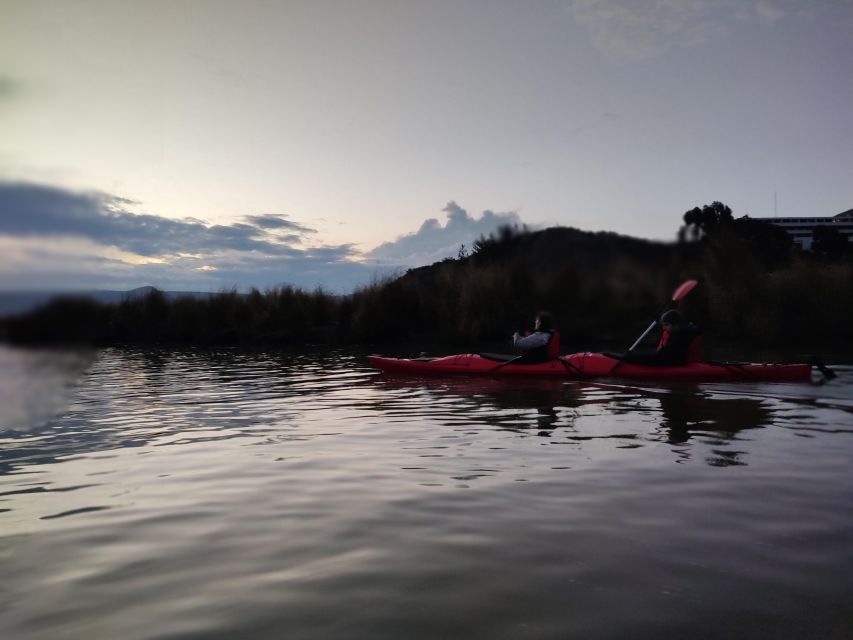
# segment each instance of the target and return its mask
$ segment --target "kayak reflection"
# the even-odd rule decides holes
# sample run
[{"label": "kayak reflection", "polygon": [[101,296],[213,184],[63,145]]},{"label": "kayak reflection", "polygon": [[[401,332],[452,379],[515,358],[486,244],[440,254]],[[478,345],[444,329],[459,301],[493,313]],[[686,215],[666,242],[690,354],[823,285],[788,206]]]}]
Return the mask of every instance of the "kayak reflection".
[{"label": "kayak reflection", "polygon": [[[660,395],[659,399],[662,416],[661,425],[668,443],[675,445],[685,445],[692,437],[701,436],[712,446],[711,455],[705,460],[709,465],[721,467],[745,465],[745,452],[730,448],[740,431],[763,428],[772,424],[773,411],[761,400],[750,398],[717,398],[702,392],[688,392],[680,390],[673,393]],[[673,449],[681,457],[686,459],[691,457],[689,449]]]},{"label": "kayak reflection", "polygon": [[762,401],[749,398],[728,398],[722,399],[698,392],[691,393],[679,391],[675,393],[661,394],[659,398],[662,415],[661,426],[667,430],[668,442],[675,444],[686,442],[695,432],[712,431],[719,435],[731,437],[741,430],[767,427],[772,422],[772,412]]},{"label": "kayak reflection", "polygon": [[[462,399],[475,412],[466,414],[489,426],[524,433],[538,429],[539,435],[547,436],[557,427],[572,428],[576,413],[575,409],[583,405],[582,384],[546,378],[520,380],[480,377],[446,377],[404,378],[379,376],[375,383],[386,390],[404,391],[417,389],[425,391],[437,397]],[[464,404],[456,403],[452,414],[458,417],[465,408]]]},{"label": "kayak reflection", "polygon": [[[745,397],[722,397],[697,385],[671,385],[651,388],[593,382],[561,381],[546,379],[510,380],[491,378],[445,377],[402,378],[389,376],[378,376],[375,383],[388,391],[424,393],[436,405],[448,406],[445,423],[470,427],[479,424],[529,435],[533,432],[544,437],[551,437],[554,444],[609,439],[624,440],[624,447],[636,447],[655,441],[675,445],[671,451],[680,458],[689,459],[694,455],[688,441],[697,438],[697,444],[710,445],[712,454],[705,460],[712,466],[744,465],[741,452],[730,450],[740,431],[762,428],[772,424],[773,412],[763,398]],[[649,431],[649,422],[655,426]]]}]

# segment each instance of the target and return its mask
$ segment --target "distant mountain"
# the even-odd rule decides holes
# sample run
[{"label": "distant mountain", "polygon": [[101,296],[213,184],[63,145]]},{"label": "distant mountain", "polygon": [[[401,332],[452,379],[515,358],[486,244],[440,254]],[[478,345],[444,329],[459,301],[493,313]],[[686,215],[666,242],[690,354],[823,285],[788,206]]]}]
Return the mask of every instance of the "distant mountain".
[{"label": "distant mountain", "polygon": [[[150,286],[144,286],[127,291],[105,290],[53,291],[0,291],[0,317],[7,317],[26,313],[46,304],[54,299],[64,297],[80,297],[89,298],[104,303],[117,303],[123,300],[139,298],[153,291],[156,287]],[[164,294],[170,298],[190,297],[199,299],[203,299],[215,294],[208,292],[168,291]]]}]

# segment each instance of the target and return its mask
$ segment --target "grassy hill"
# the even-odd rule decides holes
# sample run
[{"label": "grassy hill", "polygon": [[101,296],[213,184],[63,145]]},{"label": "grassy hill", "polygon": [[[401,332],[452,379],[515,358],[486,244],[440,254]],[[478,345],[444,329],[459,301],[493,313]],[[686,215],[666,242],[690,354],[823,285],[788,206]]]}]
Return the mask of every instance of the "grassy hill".
[{"label": "grassy hill", "polygon": [[431,337],[453,342],[466,343],[503,339],[515,329],[529,326],[536,311],[545,309],[556,315],[560,329],[570,340],[626,334],[657,311],[680,276],[678,265],[681,253],[675,245],[636,239],[609,233],[591,233],[569,228],[553,228],[535,232],[520,232],[505,228],[496,236],[477,242],[472,255],[412,270],[396,280],[355,294],[355,302],[360,314],[354,319],[357,330],[371,340]]}]

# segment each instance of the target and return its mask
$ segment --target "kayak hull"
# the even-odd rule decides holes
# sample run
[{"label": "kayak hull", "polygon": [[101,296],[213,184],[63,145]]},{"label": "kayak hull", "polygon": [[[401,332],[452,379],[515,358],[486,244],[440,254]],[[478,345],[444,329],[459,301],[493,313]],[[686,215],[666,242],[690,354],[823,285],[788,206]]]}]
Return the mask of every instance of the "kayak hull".
[{"label": "kayak hull", "polygon": [[709,381],[749,381],[806,382],[811,379],[811,364],[758,364],[695,362],[680,366],[653,366],[627,363],[600,353],[587,352],[568,355],[543,363],[531,364],[506,363],[476,354],[461,354],[435,358],[406,359],[368,356],[371,365],[387,373],[425,375],[552,376],[577,379],[608,377],[639,379]]}]

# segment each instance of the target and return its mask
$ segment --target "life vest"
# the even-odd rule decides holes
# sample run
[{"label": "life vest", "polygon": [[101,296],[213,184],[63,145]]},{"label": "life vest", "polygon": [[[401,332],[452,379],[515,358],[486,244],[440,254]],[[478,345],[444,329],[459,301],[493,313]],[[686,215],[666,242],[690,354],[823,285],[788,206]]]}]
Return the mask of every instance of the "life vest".
[{"label": "life vest", "polygon": [[[657,348],[657,352],[661,353],[668,344],[671,348],[666,350],[669,358],[686,363],[698,361],[703,358],[703,342],[701,334],[698,328],[695,325],[689,324],[677,332],[679,341],[676,341],[668,330],[664,330]],[[686,344],[677,344],[680,342],[686,342]]]},{"label": "life vest", "polygon": [[533,348],[522,352],[524,357],[524,361],[531,362],[545,362],[559,357],[560,345],[559,331],[546,331],[540,330],[541,333],[546,333],[550,334],[550,338],[546,344],[542,346]]},{"label": "life vest", "polygon": [[702,360],[704,358],[703,339],[701,335],[697,335],[692,340],[688,348],[686,362],[694,362]]},{"label": "life vest", "polygon": [[547,354],[549,359],[555,359],[559,357],[560,351],[560,339],[559,332],[555,331],[551,331],[551,337],[549,341],[546,346],[547,350]]}]

